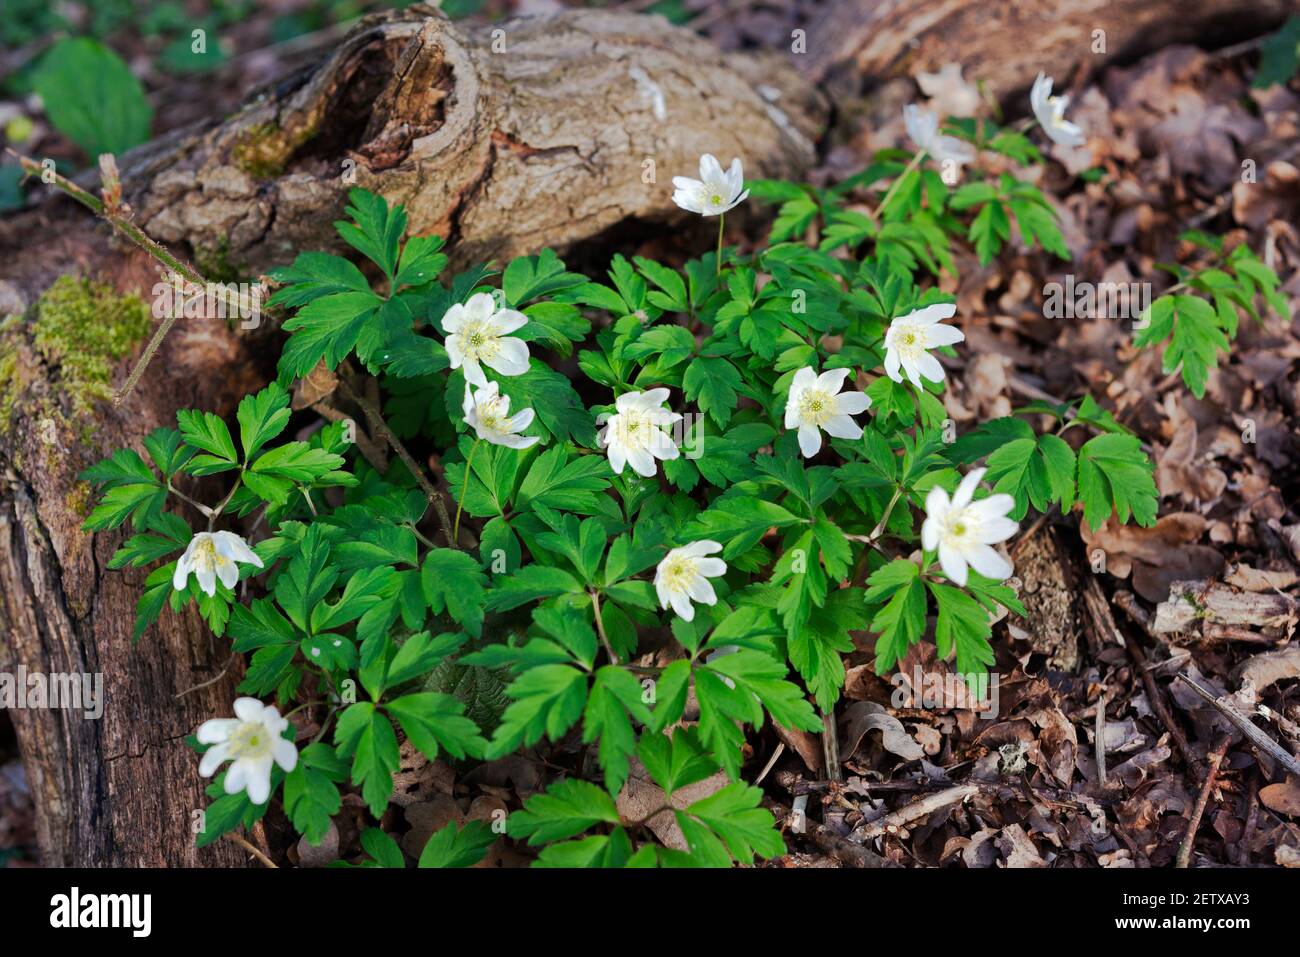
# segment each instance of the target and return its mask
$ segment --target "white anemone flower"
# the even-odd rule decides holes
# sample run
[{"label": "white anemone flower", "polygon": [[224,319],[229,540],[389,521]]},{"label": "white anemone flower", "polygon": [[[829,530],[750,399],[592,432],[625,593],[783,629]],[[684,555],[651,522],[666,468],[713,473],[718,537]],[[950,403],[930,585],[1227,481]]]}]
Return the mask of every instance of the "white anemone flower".
[{"label": "white anemone flower", "polygon": [[635,472],[644,477],[653,477],[657,470],[655,459],[668,460],[679,458],[679,451],[672,437],[662,429],[681,420],[682,416],[662,408],[669,395],[668,388],[659,388],[641,392],[629,392],[616,399],[616,414],[609,418],[598,438],[601,445],[607,446],[609,463],[615,472],[621,474],[626,464],[630,464]]},{"label": "white anemone flower", "polygon": [[228,588],[233,588],[239,580],[239,572],[236,562],[245,562],[260,568],[264,567],[263,562],[242,537],[229,531],[197,532],[178,561],[173,577],[173,585],[176,590],[183,590],[192,571],[195,575],[203,592],[210,596],[215,595],[217,578]]},{"label": "white anemone flower", "polygon": [[1056,143],[1068,147],[1078,147],[1086,144],[1086,136],[1078,125],[1063,118],[1069,102],[1068,95],[1051,96],[1053,79],[1040,72],[1033,85],[1030,96],[1033,113],[1048,137]]},{"label": "white anemone flower", "polygon": [[297,764],[298,752],[295,744],[281,735],[290,724],[273,705],[263,705],[257,698],[241,697],[233,702],[234,718],[214,719],[204,722],[197,730],[198,742],[212,746],[202,755],[199,770],[202,777],[211,777],[225,761],[232,761],[224,780],[224,789],[227,795],[245,791],[251,803],[261,804],[269,800],[272,766],[277,763],[285,772],[291,772]]},{"label": "white anemone flower", "polygon": [[956,310],[955,304],[936,304],[915,310],[907,315],[893,319],[885,337],[886,354],[884,364],[885,373],[895,382],[902,382],[904,374],[917,388],[923,388],[921,377],[937,382],[945,379],[945,372],[941,364],[929,353],[930,349],[965,341],[964,332],[954,327],[943,325],[941,320],[951,318]]},{"label": "white anemone flower", "polygon": [[907,133],[914,143],[941,164],[949,160],[959,166],[973,162],[976,155],[972,145],[955,137],[939,134],[939,118],[936,113],[914,104],[908,104],[904,110],[904,120]]},{"label": "white anemone flower", "polygon": [[692,621],[694,616],[693,602],[709,605],[717,604],[717,596],[708,578],[723,576],[727,570],[727,565],[721,558],[707,557],[722,550],[722,544],[711,540],[701,540],[682,547],[672,549],[657,566],[654,584],[661,608],[666,609],[671,606],[678,616],[688,622]]},{"label": "white anemone flower", "polygon": [[829,370],[818,376],[810,366],[797,371],[792,381],[785,412],[785,428],[791,429],[797,428],[800,451],[809,459],[818,453],[822,445],[821,430],[835,438],[856,439],[863,435],[863,429],[849,416],[867,411],[871,404],[870,398],[861,392],[840,392],[850,370],[843,368]]},{"label": "white anemone flower", "polygon": [[504,376],[521,375],[529,370],[529,352],[526,342],[509,335],[524,326],[528,320],[522,313],[508,309],[498,309],[494,297],[486,292],[473,295],[465,304],[456,304],[449,308],[442,318],[442,326],[447,335],[445,344],[452,370],[463,367],[466,381],[474,385],[485,386],[489,383],[480,365],[486,365]]},{"label": "white anemone flower", "polygon": [[726,213],[748,197],[749,191],[744,189],[741,159],[735,158],[726,173],[712,154],[704,154],[700,160],[700,180],[679,176],[673,178],[674,187],[673,202],[681,208],[707,217]]},{"label": "white anemone flower", "polygon": [[500,393],[497,382],[490,382],[487,386],[476,391],[466,385],[463,407],[466,422],[473,427],[478,438],[493,444],[516,449],[527,449],[541,440],[536,436],[524,436],[519,434],[531,424],[535,415],[533,408],[525,408],[512,417],[509,415],[510,397]]},{"label": "white anemone flower", "polygon": [[940,564],[946,576],[958,586],[965,586],[968,579],[968,566],[983,576],[1000,581],[1012,575],[1013,565],[991,546],[1013,537],[1020,525],[1006,516],[1016,504],[1009,494],[994,494],[978,501],[972,501],[975,490],[986,469],[980,468],[971,471],[963,478],[951,500],[944,488],[934,487],[926,498],[926,517],[921,530],[922,546],[928,551],[937,551]]}]

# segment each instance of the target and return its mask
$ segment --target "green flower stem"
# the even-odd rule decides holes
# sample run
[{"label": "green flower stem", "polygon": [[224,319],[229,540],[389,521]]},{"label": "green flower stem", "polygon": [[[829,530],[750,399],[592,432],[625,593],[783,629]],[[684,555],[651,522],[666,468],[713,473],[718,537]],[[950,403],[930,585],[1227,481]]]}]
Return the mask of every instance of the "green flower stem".
[{"label": "green flower stem", "polygon": [[882,200],[876,214],[882,219],[900,184],[907,178],[908,174],[916,169],[927,155],[925,150],[919,150],[891,185]]},{"label": "green flower stem", "polygon": [[604,626],[600,607],[599,592],[594,589],[590,592],[593,604],[594,618],[597,631],[611,663],[615,665],[619,664],[618,658],[613,650]]},{"label": "green flower stem", "polygon": [[715,276],[720,276],[724,232],[725,212],[719,215],[719,222],[716,257],[715,268]]},{"label": "green flower stem", "polygon": [[458,541],[458,534],[464,499],[469,484],[473,459],[481,440],[476,438],[467,459],[461,493],[459,499],[452,534],[453,543]]}]

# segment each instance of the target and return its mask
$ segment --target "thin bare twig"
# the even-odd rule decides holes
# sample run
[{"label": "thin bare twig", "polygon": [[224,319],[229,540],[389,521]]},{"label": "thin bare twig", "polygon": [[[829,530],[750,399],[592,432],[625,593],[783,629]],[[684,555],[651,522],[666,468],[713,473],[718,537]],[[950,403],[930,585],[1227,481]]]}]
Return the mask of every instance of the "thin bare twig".
[{"label": "thin bare twig", "polygon": [[858,827],[848,838],[854,843],[863,843],[897,831],[914,821],[925,817],[934,812],[969,799],[979,792],[979,787],[972,785],[959,785],[945,790],[926,795],[885,816],[874,822]]},{"label": "thin bare twig", "polygon": [[240,835],[233,833],[228,833],[223,836],[242,847],[251,854],[267,868],[278,869],[278,866],[264,853],[254,845]]},{"label": "thin bare twig", "polygon": [[[347,397],[362,409],[372,427],[400,457],[434,508],[447,540],[453,548],[461,548],[453,532],[452,521],[441,493],[429,482],[422,469],[389,427],[376,407],[360,394],[344,376],[339,382]],[[470,476],[466,475],[467,483]]]},{"label": "thin bare twig", "polygon": [[1205,776],[1199,795],[1188,824],[1188,828],[1177,855],[1175,867],[1181,869],[1189,867],[1191,855],[1195,842],[1195,837],[1207,803],[1209,795],[1213,788],[1220,765],[1230,745],[1230,737],[1224,734],[1208,756]]}]

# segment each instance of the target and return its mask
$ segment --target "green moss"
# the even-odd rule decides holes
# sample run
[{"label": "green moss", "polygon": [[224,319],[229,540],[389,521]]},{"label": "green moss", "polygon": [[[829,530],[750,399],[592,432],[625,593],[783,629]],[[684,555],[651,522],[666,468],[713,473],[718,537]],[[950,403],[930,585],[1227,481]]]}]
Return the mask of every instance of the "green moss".
[{"label": "green moss", "polygon": [[149,306],[137,295],[121,296],[108,284],[68,276],[60,277],[33,306],[26,323],[10,323],[0,330],[0,356],[0,434],[6,433],[12,426],[16,403],[24,387],[17,337],[27,334],[36,357],[50,370],[56,370],[49,380],[57,386],[58,404],[51,397],[38,400],[36,408],[24,408],[23,415],[29,422],[50,418],[57,422],[80,422],[85,433],[91,429],[89,418],[96,404],[113,396],[111,378],[114,365],[133,351],[136,344],[148,334],[153,323]]},{"label": "green moss", "polygon": [[84,518],[88,516],[91,510],[92,502],[91,486],[86,481],[77,480],[65,497],[65,503],[70,513]]},{"label": "green moss", "polygon": [[315,129],[306,128],[296,133],[289,132],[271,123],[261,123],[249,127],[238,136],[232,148],[232,158],[236,166],[255,178],[262,179],[274,178],[280,175],[296,150],[314,135]]},{"label": "green moss", "polygon": [[229,255],[229,240],[223,237],[216,247],[199,246],[194,249],[194,263],[199,273],[211,282],[222,283],[240,282],[245,275],[237,265],[232,262]]}]

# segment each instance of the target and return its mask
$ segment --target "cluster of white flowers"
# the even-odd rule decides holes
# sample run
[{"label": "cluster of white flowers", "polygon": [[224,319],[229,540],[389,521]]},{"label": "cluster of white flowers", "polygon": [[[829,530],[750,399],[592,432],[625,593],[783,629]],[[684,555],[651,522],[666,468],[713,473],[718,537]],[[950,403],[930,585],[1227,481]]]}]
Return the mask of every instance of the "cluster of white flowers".
[{"label": "cluster of white flowers", "polygon": [[[970,566],[989,578],[1001,580],[1011,575],[1012,565],[991,546],[1011,538],[1019,524],[1006,516],[1015,505],[1011,496],[997,493],[977,502],[972,499],[985,469],[968,472],[952,498],[936,486],[928,495],[921,542],[927,551],[936,551],[945,576],[964,587]],[[785,409],[784,428],[797,430],[800,452],[808,459],[820,453],[823,433],[852,441],[863,436],[863,428],[851,417],[869,410],[872,400],[860,391],[841,392],[851,370],[834,368],[818,375],[813,367],[803,367],[793,375]],[[654,459],[676,459],[679,450],[660,428],[681,419],[661,407],[669,394],[667,388],[623,395],[600,441],[608,446],[611,465],[620,474],[626,461],[642,476],[651,477],[656,473]],[[964,332],[941,321],[955,316],[954,304],[933,304],[892,319],[885,336],[885,372],[894,382],[910,381],[916,388],[945,379],[944,368],[929,350],[965,341]],[[724,575],[727,567],[722,559],[704,557],[721,550],[720,543],[704,540],[671,550],[657,568],[654,581],[661,608],[671,608],[687,622],[695,616],[692,601],[713,605],[717,599],[708,578]],[[707,216],[725,213],[746,197],[739,158],[725,175],[714,156],[706,154],[700,161],[700,180],[675,176],[673,201],[681,208]],[[939,162],[971,163],[976,156],[972,145],[939,132],[939,118],[932,112],[911,104],[905,108],[905,128],[919,147]],[[1032,97],[1036,116],[1054,140],[1079,134],[1077,127],[1063,120],[1064,98],[1050,98],[1051,80],[1040,76]]]},{"label": "cluster of white flowers", "polygon": [[[915,104],[908,104],[904,109],[904,125],[909,138],[920,148],[940,163],[951,162],[959,166],[972,162],[976,155],[972,145],[958,138],[939,133],[940,119],[937,113]],[[1069,147],[1083,146],[1087,139],[1082,129],[1076,124],[1065,119],[1064,115],[1069,103],[1069,96],[1052,96],[1053,79],[1040,71],[1031,89],[1030,101],[1033,114],[1045,133],[1053,142]]]},{"label": "cluster of white flowers", "polygon": [[[442,320],[451,368],[463,368],[467,383],[463,403],[465,420],[481,441],[522,450],[541,440],[520,434],[534,421],[533,408],[510,415],[510,400],[483,372],[484,365],[505,376],[522,375],[529,367],[527,343],[510,335],[528,323],[522,312],[498,308],[494,297],[482,292],[448,309]],[[943,573],[957,585],[966,585],[969,567],[990,578],[1005,579],[1013,567],[993,546],[1013,536],[1019,524],[1007,517],[1015,501],[1004,493],[973,501],[984,468],[968,472],[952,497],[936,486],[927,497],[921,544],[928,551],[937,551]],[[232,762],[223,781],[226,794],[244,792],[257,805],[269,799],[273,766],[291,773],[299,760],[296,745],[282,734],[290,725],[275,707],[245,696],[234,701],[235,718],[211,719],[197,729],[198,742],[210,746],[200,761],[200,775],[210,778],[226,761]],[[667,430],[683,418],[665,407],[670,390],[658,388],[621,395],[598,438],[614,471],[621,474],[627,464],[643,478],[657,475],[656,461],[677,459],[680,450]],[[841,392],[851,370],[840,368],[820,373],[807,366],[793,376],[785,409],[785,428],[796,430],[801,454],[810,458],[821,451],[823,433],[850,441],[862,437],[864,429],[851,417],[868,411],[872,400],[860,391]],[[928,350],[964,340],[963,332],[939,322],[955,315],[955,305],[927,306],[892,320],[885,337],[885,371],[895,382],[943,381],[944,369]],[[727,573],[720,542],[702,540],[671,549],[657,566],[653,582],[661,608],[693,622],[696,603],[713,606],[718,600],[711,580]],[[263,562],[242,537],[230,531],[196,533],[177,564],[172,585],[181,591],[193,572],[205,594],[214,595],[217,579],[230,588],[239,580],[238,561],[263,568]],[[705,216],[724,214],[746,198],[739,158],[725,174],[714,157],[706,154],[700,161],[700,181],[675,176],[674,203]],[[908,107],[907,123],[910,136],[934,158],[970,162],[969,145],[937,133],[937,118],[918,107]],[[1050,98],[1051,80],[1034,87],[1035,112],[1050,135],[1078,129],[1063,120],[1064,98]],[[1050,111],[1051,125],[1040,109],[1040,98]]]}]

